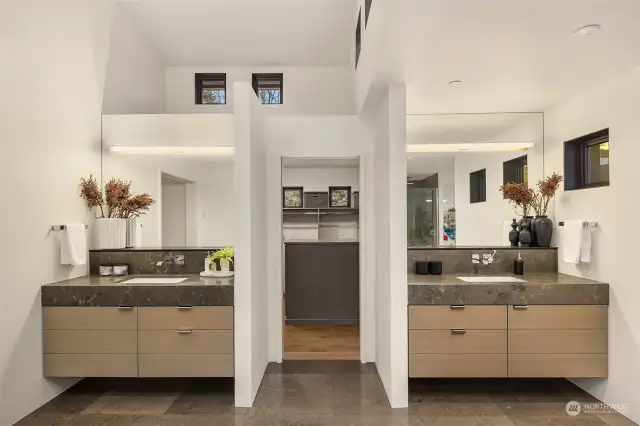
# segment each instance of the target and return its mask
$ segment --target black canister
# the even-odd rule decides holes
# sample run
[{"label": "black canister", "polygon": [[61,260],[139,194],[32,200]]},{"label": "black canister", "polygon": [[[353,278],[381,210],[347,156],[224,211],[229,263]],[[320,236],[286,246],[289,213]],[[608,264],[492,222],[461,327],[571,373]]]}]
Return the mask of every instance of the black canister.
[{"label": "black canister", "polygon": [[428,275],[428,262],[424,261],[417,261],[416,264],[416,273],[419,275]]},{"label": "black canister", "polygon": [[441,275],[442,273],[442,262],[440,261],[429,261],[428,264],[428,273],[432,275]]}]

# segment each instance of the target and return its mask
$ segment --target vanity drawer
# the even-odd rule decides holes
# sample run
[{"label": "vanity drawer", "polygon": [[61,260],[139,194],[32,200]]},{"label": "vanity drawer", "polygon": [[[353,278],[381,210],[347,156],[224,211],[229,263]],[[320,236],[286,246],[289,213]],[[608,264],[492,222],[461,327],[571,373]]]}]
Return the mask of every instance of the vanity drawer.
[{"label": "vanity drawer", "polygon": [[138,377],[138,363],[136,354],[44,354],[44,360],[43,369],[45,377]]},{"label": "vanity drawer", "polygon": [[409,329],[422,329],[439,330],[462,329],[494,329],[503,330],[507,328],[507,306],[463,306],[409,306]]},{"label": "vanity drawer", "polygon": [[233,307],[229,306],[208,306],[206,307],[147,307],[139,308],[138,328],[141,330],[176,330],[180,329],[201,330],[233,330]]},{"label": "vanity drawer", "polygon": [[233,377],[233,354],[138,354],[139,377]]},{"label": "vanity drawer", "polygon": [[45,354],[135,354],[137,351],[137,333],[133,330],[128,331],[118,330],[44,330],[43,337],[43,348]]},{"label": "vanity drawer", "polygon": [[510,353],[543,354],[606,354],[608,351],[608,341],[607,330],[603,329],[597,330],[509,330],[508,344]]},{"label": "vanity drawer", "polygon": [[90,330],[136,330],[137,326],[137,308],[133,307],[43,307],[43,325],[44,329]]},{"label": "vanity drawer", "polygon": [[444,377],[449,378],[458,377],[475,378],[490,377],[507,377],[507,354],[409,354],[409,377],[412,378]]},{"label": "vanity drawer", "polygon": [[177,354],[208,353],[212,354],[217,353],[229,354],[233,353],[233,330],[148,330],[146,331],[140,331],[138,335],[138,341],[139,353],[160,354]]},{"label": "vanity drawer", "polygon": [[503,354],[507,352],[507,330],[411,330],[409,333],[409,353],[438,354],[458,354],[473,353],[478,354],[499,353]]},{"label": "vanity drawer", "polygon": [[508,371],[509,377],[546,378],[602,378],[607,377],[608,371],[608,358],[606,354],[510,354],[508,360]]},{"label": "vanity drawer", "polygon": [[578,329],[608,329],[608,306],[604,305],[534,305],[532,306],[509,306],[508,313],[509,329],[531,329],[550,330],[555,329],[559,330]]}]

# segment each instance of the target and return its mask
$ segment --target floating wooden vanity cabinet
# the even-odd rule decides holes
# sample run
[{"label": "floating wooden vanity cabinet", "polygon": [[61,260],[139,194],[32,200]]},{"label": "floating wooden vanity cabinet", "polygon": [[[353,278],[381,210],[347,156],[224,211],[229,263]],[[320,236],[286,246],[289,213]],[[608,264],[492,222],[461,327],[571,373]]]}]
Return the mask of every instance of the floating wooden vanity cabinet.
[{"label": "floating wooden vanity cabinet", "polygon": [[608,305],[534,305],[532,306],[511,306],[508,313],[509,331],[508,344],[509,360],[509,377],[555,377],[578,378],[600,378],[607,377],[608,371]]},{"label": "floating wooden vanity cabinet", "polygon": [[138,307],[43,307],[44,343],[44,375],[48,377],[233,377],[233,306],[206,306]]},{"label": "floating wooden vanity cabinet", "polygon": [[138,377],[137,340],[137,309],[133,307],[43,307],[43,330],[44,375],[49,377]]},{"label": "floating wooden vanity cabinet", "polygon": [[608,350],[607,330],[608,326],[608,305],[528,305],[424,306],[409,306],[409,377],[532,377],[599,378],[607,376]]},{"label": "floating wooden vanity cabinet", "polygon": [[233,307],[185,307],[139,307],[138,349],[139,353],[139,377],[233,377]]},{"label": "floating wooden vanity cabinet", "polygon": [[409,377],[507,377],[507,306],[475,306],[453,305],[451,306],[409,306]]}]

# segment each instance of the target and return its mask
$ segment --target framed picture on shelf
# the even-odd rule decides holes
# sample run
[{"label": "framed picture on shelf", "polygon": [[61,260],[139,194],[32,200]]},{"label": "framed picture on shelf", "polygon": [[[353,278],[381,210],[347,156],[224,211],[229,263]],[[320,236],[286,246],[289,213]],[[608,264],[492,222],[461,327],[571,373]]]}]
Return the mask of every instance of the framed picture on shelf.
[{"label": "framed picture on shelf", "polygon": [[283,187],[283,208],[303,208],[303,187]]},{"label": "framed picture on shelf", "polygon": [[329,208],[351,208],[351,186],[329,186]]}]

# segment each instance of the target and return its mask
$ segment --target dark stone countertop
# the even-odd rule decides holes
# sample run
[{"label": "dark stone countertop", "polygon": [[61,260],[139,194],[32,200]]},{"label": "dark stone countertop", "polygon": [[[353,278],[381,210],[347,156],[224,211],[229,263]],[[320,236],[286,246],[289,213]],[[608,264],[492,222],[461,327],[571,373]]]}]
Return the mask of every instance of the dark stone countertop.
[{"label": "dark stone countertop", "polygon": [[234,306],[234,278],[202,278],[197,274],[183,274],[181,275],[167,275],[162,277],[187,277],[187,280],[177,284],[120,284],[119,282],[132,278],[141,277],[156,277],[152,275],[134,275],[113,277],[86,276],[48,284],[41,287],[41,306],[91,306],[95,307],[108,306]]},{"label": "dark stone countertop", "polygon": [[542,304],[547,305],[584,304],[609,305],[609,284],[559,273],[530,273],[520,276],[508,274],[499,274],[493,275],[511,276],[525,280],[527,282],[503,283],[498,282],[490,283],[470,283],[459,280],[457,276],[480,276],[462,273],[439,275],[418,275],[409,273],[407,280],[409,286],[408,291],[408,305],[415,305],[529,305]]}]

